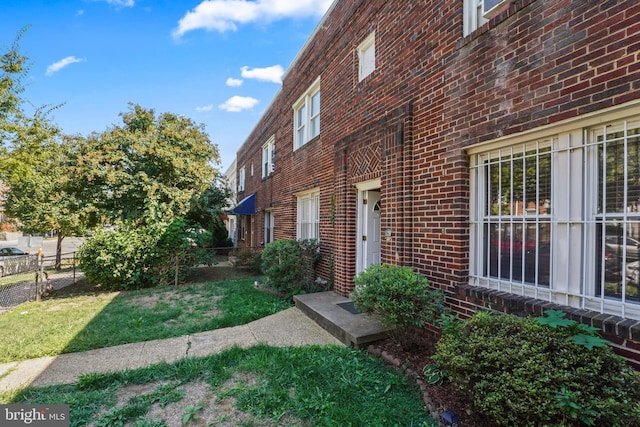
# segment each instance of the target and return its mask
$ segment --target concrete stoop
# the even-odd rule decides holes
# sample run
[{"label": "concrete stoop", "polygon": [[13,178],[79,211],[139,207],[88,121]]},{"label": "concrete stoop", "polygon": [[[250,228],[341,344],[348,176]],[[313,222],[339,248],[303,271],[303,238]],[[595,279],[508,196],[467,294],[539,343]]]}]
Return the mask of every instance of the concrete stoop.
[{"label": "concrete stoop", "polygon": [[333,292],[324,292],[299,295],[294,296],[295,305],[307,316],[346,345],[356,348],[361,348],[374,342],[382,340],[388,336],[389,329],[385,327],[378,321],[362,313],[357,312],[352,301]]}]

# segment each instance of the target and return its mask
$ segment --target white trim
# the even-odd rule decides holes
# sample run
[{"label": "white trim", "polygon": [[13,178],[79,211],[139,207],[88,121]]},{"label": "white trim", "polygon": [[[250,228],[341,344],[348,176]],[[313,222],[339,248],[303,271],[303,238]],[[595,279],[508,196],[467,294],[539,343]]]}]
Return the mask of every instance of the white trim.
[{"label": "white trim", "polygon": [[243,167],[241,167],[239,171],[238,188],[237,192],[242,192],[245,190],[246,178],[246,169],[244,165]]},{"label": "white trim", "polygon": [[[296,198],[296,239],[305,239],[309,238],[320,240],[320,232],[319,228],[320,224],[320,188],[316,186],[316,188],[293,194]],[[309,213],[310,217],[306,219],[304,223],[302,217],[304,206],[308,201],[310,210]],[[309,230],[309,233],[302,233],[302,225],[309,225],[310,223],[313,227],[313,230]]]},{"label": "white trim", "polygon": [[[293,105],[293,149],[294,151],[302,147],[312,139],[319,135],[321,126],[320,120],[321,106],[321,92],[320,87],[321,79],[319,76]],[[314,103],[314,99],[316,95],[320,97],[317,107],[318,111],[313,111]],[[317,129],[313,132],[311,131],[312,125],[317,122]],[[299,117],[302,112],[304,117]]]},{"label": "white trim", "polygon": [[363,219],[365,211],[363,200],[368,191],[372,190],[381,189],[381,179],[377,179],[366,181],[355,184],[357,191],[357,202],[356,240],[356,273],[363,271],[363,255],[367,249],[361,238],[361,236],[365,234],[365,230],[366,224],[363,223]]},{"label": "white trim", "polygon": [[376,68],[376,34],[373,30],[357,48],[358,58],[358,73],[359,81],[363,80],[372,73]]},{"label": "white trim", "polygon": [[262,147],[262,157],[261,168],[262,178],[265,178],[274,172],[274,163],[275,141],[275,135],[272,135]]},{"label": "white trim", "polygon": [[463,36],[467,36],[489,21],[481,15],[483,15],[483,5],[482,0],[464,0],[463,9]]},{"label": "white trim", "polygon": [[378,178],[377,179],[369,180],[370,181],[365,181],[355,184],[355,186],[359,191],[372,190],[376,189],[381,188],[381,180],[382,179]]}]

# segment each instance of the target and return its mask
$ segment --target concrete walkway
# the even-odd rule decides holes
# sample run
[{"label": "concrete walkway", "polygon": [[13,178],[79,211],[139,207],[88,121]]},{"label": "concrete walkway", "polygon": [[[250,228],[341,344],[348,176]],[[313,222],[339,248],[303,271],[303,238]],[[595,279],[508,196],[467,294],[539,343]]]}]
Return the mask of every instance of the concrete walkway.
[{"label": "concrete walkway", "polygon": [[245,348],[262,343],[278,347],[297,346],[317,344],[322,345],[330,344],[343,346],[344,344],[304,314],[299,309],[294,307],[245,325],[205,332],[168,339],[129,344],[77,353],[73,353],[18,362],[0,364],[0,391],[7,391],[28,386],[42,386],[75,383],[82,374],[112,372],[128,369],[135,369],[162,362],[174,362],[186,357],[202,357],[217,353],[236,345]]}]

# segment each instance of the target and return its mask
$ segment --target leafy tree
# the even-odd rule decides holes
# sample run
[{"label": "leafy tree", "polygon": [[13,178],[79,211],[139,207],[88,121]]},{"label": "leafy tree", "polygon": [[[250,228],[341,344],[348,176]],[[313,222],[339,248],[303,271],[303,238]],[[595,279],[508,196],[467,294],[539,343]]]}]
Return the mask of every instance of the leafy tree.
[{"label": "leafy tree", "polygon": [[10,188],[5,208],[8,216],[19,220],[20,230],[30,234],[42,234],[53,230],[57,236],[56,267],[60,266],[61,261],[62,241],[66,236],[83,234],[85,229],[96,221],[96,217],[90,205],[86,204],[75,192],[78,184],[74,175],[68,173],[68,168],[74,157],[73,146],[59,140],[59,130],[43,116],[38,115],[25,121],[23,129],[16,133],[18,137],[6,155],[6,167],[4,171],[4,177]]},{"label": "leafy tree", "polygon": [[24,90],[22,83],[23,78],[27,76],[29,68],[27,61],[29,59],[19,53],[19,41],[26,31],[26,26],[18,34],[12,46],[8,48],[0,56],[0,151],[10,141],[14,140],[16,129],[20,127],[19,124],[20,120],[23,116],[22,106],[23,102],[21,95]]},{"label": "leafy tree", "polygon": [[190,210],[192,201],[206,189],[216,176],[216,169],[211,165],[219,162],[218,147],[211,143],[202,126],[197,126],[189,119],[168,113],[156,115],[154,111],[130,103],[130,112],[121,114],[123,125],[114,127],[101,134],[94,134],[80,143],[80,155],[74,173],[82,177],[84,199],[93,201],[97,209],[109,220],[127,222],[132,221],[141,225],[154,220],[186,215]]},{"label": "leafy tree", "polygon": [[22,80],[28,73],[27,58],[19,53],[18,41],[27,29],[25,28],[19,34],[11,48],[0,56],[0,151],[0,179],[9,186],[8,198],[4,208],[7,215],[18,220],[21,230],[28,233],[45,233],[52,230],[56,232],[58,236],[56,266],[60,265],[62,242],[65,236],[76,234],[81,231],[91,216],[90,212],[71,190],[74,176],[67,173],[68,164],[74,157],[70,145],[62,144],[60,130],[49,118],[50,111],[57,107],[38,107],[31,117],[25,113],[23,107],[26,102],[21,96],[24,90]]},{"label": "leafy tree", "polygon": [[224,210],[232,193],[224,182],[222,178],[218,177],[215,181],[210,184],[205,191],[197,195],[192,199],[190,209],[186,217],[193,225],[197,224],[199,228],[203,228],[210,232],[211,237],[211,242],[207,242],[213,247],[219,247],[228,246],[228,234],[222,216],[225,212]]}]

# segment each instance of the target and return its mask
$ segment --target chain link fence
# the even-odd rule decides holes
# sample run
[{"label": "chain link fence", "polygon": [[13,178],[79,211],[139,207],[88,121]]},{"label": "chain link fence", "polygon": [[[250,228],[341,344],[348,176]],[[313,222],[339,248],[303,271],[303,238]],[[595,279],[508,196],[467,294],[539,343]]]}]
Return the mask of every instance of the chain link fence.
[{"label": "chain link fence", "polygon": [[38,300],[49,295],[54,291],[76,283],[84,278],[84,274],[79,270],[75,251],[70,253],[61,254],[60,262],[58,263],[55,256],[26,255],[26,256],[0,258],[0,312],[5,311],[15,306],[28,301]]}]

